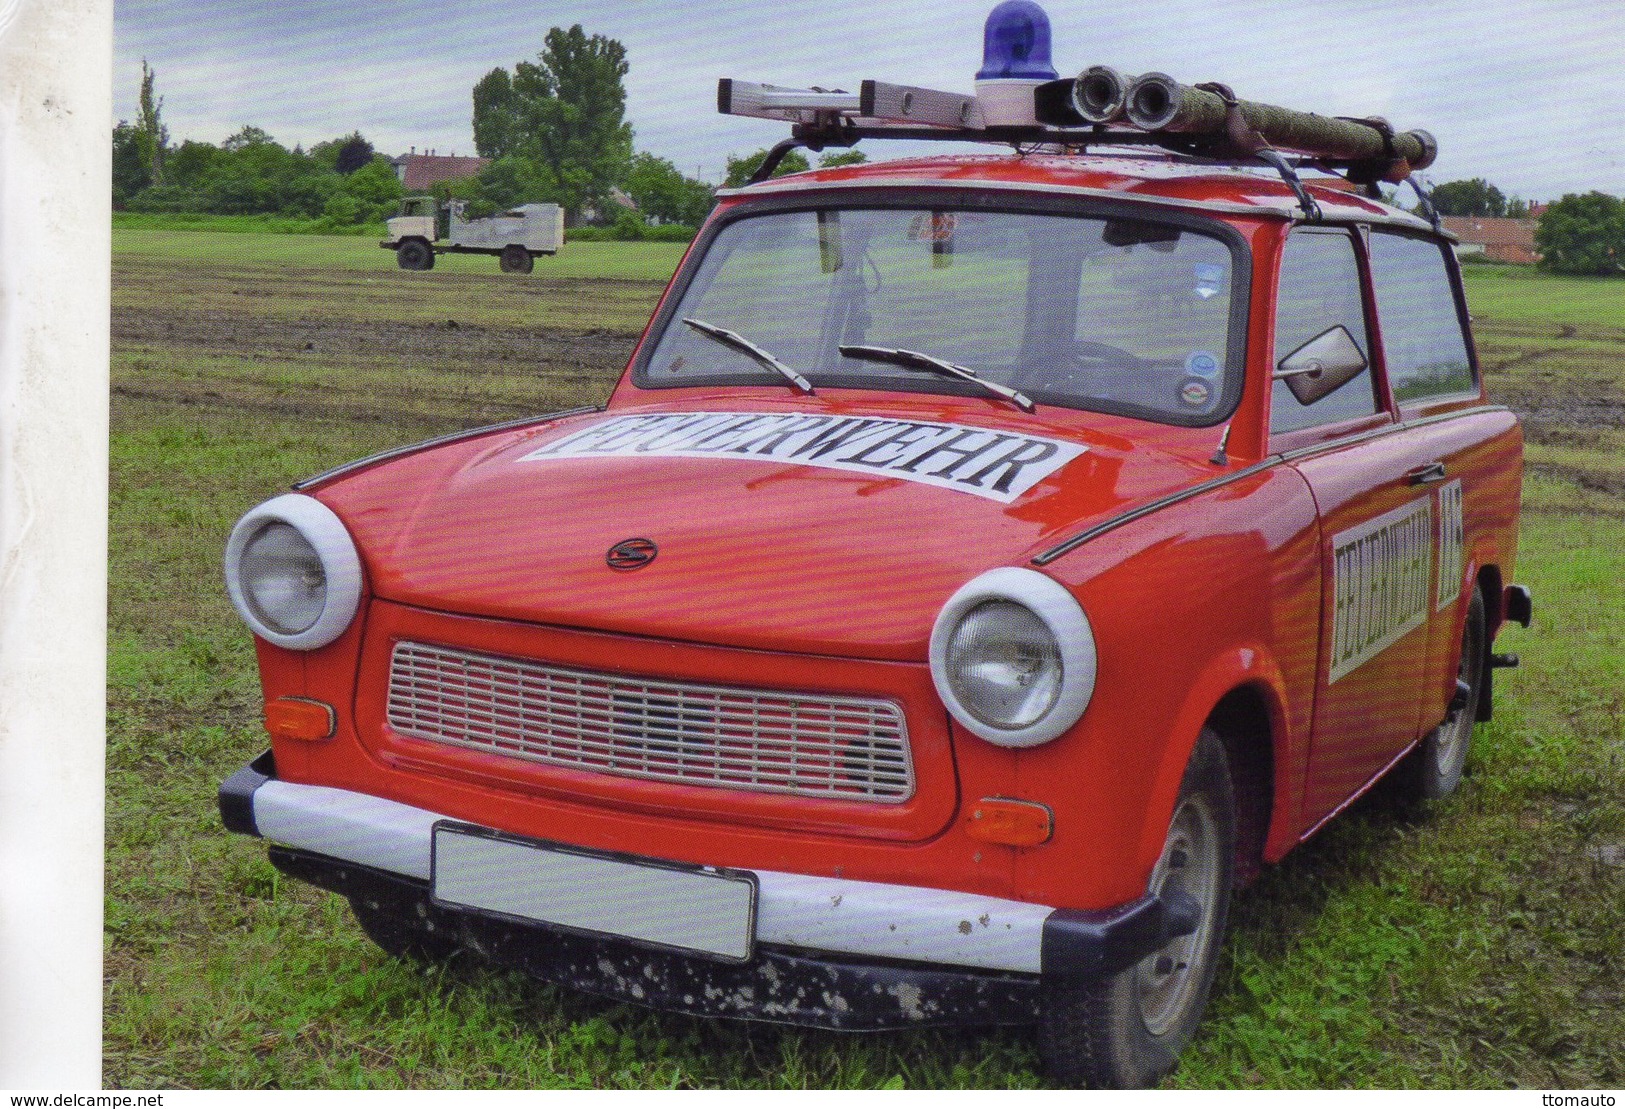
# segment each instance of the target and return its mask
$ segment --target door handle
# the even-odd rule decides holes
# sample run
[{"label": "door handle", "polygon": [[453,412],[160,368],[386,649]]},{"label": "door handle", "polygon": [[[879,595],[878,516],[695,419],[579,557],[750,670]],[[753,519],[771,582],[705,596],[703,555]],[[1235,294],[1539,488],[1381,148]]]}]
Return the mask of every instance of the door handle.
[{"label": "door handle", "polygon": [[1446,467],[1443,461],[1433,461],[1407,471],[1405,478],[1406,484],[1411,485],[1431,484],[1444,480],[1446,476]]}]

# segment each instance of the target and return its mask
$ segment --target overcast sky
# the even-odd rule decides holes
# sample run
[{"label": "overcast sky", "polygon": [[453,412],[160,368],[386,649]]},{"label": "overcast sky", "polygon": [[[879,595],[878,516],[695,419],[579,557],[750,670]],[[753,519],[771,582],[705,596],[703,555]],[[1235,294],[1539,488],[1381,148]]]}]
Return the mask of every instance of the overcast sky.
[{"label": "overcast sky", "polygon": [[[262,127],[287,146],[311,144],[359,129],[381,152],[473,153],[470,89],[489,69],[536,57],[548,27],[574,24],[621,41],[629,50],[628,109],[637,148],[671,159],[686,173],[719,181],[726,157],[766,146],[786,134],[784,125],[716,115],[715,82],[723,76],[790,86],[856,87],[865,78],[969,92],[980,61],[981,26],[992,1],[743,0],[707,6],[645,0],[464,0],[287,0],[232,4],[213,0],[120,0],[115,7],[115,117],[134,119],[143,57],[153,66],[171,138],[218,142],[247,123]],[[1242,97],[1330,115],[1384,115],[1402,129],[1423,127],[1438,136],[1442,155],[1428,175],[1434,182],[1483,176],[1509,194],[1537,200],[1593,189],[1625,195],[1625,4],[1618,0],[1448,0],[1417,4],[1384,0],[1048,0],[1058,70],[1066,76],[1099,62],[1132,74],[1158,68],[1185,82],[1224,81]]]}]

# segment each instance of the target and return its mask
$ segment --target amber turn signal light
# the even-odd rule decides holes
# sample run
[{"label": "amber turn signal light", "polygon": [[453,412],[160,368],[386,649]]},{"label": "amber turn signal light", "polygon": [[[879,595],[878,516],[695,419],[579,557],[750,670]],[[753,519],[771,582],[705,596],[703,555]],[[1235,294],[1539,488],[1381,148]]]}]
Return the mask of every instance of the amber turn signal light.
[{"label": "amber turn signal light", "polygon": [[1036,846],[1048,841],[1053,833],[1053,815],[1049,808],[1041,803],[1001,798],[985,798],[973,804],[967,824],[967,829],[971,837],[992,843],[1020,847]]},{"label": "amber turn signal light", "polygon": [[273,738],[314,741],[330,738],[336,730],[336,713],[332,706],[322,702],[305,699],[284,697],[268,702],[265,707],[265,727]]}]

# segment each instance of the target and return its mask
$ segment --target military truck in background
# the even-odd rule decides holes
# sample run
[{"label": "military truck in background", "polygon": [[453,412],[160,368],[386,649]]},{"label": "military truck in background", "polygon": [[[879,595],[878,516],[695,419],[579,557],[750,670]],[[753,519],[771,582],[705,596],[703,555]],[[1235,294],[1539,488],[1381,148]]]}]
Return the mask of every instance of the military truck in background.
[{"label": "military truck in background", "polygon": [[433,269],[436,253],[474,253],[496,255],[502,272],[527,274],[533,271],[535,257],[555,254],[564,241],[564,214],[561,206],[551,203],[528,203],[485,218],[465,219],[466,202],[460,200],[440,201],[430,195],[403,198],[398,215],[387,221],[387,236],[379,246],[395,251],[401,269],[423,271]]}]

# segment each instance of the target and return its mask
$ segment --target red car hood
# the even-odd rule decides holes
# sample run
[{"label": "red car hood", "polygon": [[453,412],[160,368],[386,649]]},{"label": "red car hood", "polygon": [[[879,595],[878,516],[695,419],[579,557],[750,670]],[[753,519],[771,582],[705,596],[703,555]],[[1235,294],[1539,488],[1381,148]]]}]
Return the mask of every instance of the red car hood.
[{"label": "red car hood", "polygon": [[[808,401],[774,410],[617,410],[427,450],[326,485],[317,492],[350,526],[378,597],[440,611],[751,648],[882,659],[923,660],[935,613],[960,584],[988,568],[1012,564],[1094,522],[1208,476],[1198,465],[1095,431],[977,407],[945,416],[941,409],[852,414]],[[609,549],[633,538],[653,541],[657,556],[635,570],[610,567]]]}]

